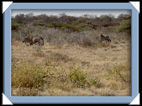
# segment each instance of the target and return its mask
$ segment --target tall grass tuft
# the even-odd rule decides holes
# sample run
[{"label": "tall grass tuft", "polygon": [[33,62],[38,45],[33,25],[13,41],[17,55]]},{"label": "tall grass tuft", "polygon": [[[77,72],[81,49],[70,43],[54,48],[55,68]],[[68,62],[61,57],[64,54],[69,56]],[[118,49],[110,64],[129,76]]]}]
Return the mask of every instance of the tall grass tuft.
[{"label": "tall grass tuft", "polygon": [[80,86],[84,86],[87,81],[86,74],[79,70],[79,68],[72,68],[69,73],[69,77],[70,79],[74,84],[75,85]]},{"label": "tall grass tuft", "polygon": [[12,64],[12,77],[11,75],[12,79],[12,87],[18,87],[33,88],[38,88],[43,86],[44,82],[42,79],[42,75],[43,77],[47,72],[48,71],[44,70],[44,68],[39,65],[29,64],[16,65]]},{"label": "tall grass tuft", "polygon": [[131,80],[130,73],[130,68],[123,65],[116,65],[118,66],[114,65],[115,66],[111,69],[107,69],[108,75],[108,80],[111,79],[118,81],[121,81],[127,84],[130,84]]}]

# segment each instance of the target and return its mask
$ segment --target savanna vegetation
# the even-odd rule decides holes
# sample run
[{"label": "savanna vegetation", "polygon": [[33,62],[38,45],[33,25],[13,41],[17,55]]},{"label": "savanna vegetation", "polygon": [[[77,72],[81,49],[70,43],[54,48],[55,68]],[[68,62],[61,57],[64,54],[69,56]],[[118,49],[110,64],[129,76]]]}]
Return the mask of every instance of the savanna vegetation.
[{"label": "savanna vegetation", "polygon": [[[11,29],[12,27],[12,53],[11,76],[12,96],[131,96],[131,68],[130,64],[131,58],[130,50],[131,40],[131,16],[126,14],[121,14],[116,18],[112,15],[102,15],[98,17],[97,16],[93,17],[86,14],[86,15],[79,17],[67,16],[66,14],[62,14],[58,17],[59,16],[48,16],[44,14],[36,16],[32,14],[19,14],[12,18]],[[32,36],[40,36],[44,38],[44,45],[42,46],[35,44],[30,46],[21,42],[26,37],[30,37]],[[100,42],[100,33],[110,36],[111,42]]]}]

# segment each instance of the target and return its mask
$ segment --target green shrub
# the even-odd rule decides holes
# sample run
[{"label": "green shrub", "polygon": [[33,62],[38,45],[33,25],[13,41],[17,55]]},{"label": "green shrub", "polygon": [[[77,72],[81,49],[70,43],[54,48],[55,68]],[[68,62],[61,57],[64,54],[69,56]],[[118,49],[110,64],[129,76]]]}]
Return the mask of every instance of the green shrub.
[{"label": "green shrub", "polygon": [[52,28],[56,28],[54,29],[58,28],[58,29],[70,32],[77,32],[75,31],[79,32],[77,31],[89,30],[97,26],[95,25],[90,21],[84,18],[79,18],[78,20],[73,22],[72,24],[68,24],[64,22],[57,22],[55,21],[47,25],[48,29],[49,27]]},{"label": "green shrub", "polygon": [[20,24],[13,22],[12,23],[12,30],[18,30],[18,29],[20,26]]},{"label": "green shrub", "polygon": [[35,26],[45,26],[46,24],[44,21],[40,20],[35,20],[31,23]]},{"label": "green shrub", "polygon": [[86,74],[79,70],[79,68],[72,68],[69,73],[69,77],[70,79],[75,85],[84,86],[87,81]]},{"label": "green shrub", "polygon": [[78,27],[80,30],[81,31],[89,30],[96,27],[97,26],[93,24],[89,19],[85,18],[81,18],[83,17],[80,18],[76,21],[73,22],[72,25]]},{"label": "green shrub", "polygon": [[64,26],[65,24],[61,22],[57,22],[56,21],[52,22],[45,27],[53,28],[57,29],[55,28],[60,28]]},{"label": "green shrub", "polygon": [[72,32],[75,31],[79,31],[79,28],[75,26],[71,25],[61,22],[53,22],[47,25],[48,28],[55,28],[56,29],[57,28],[61,30],[66,31]]},{"label": "green shrub", "polygon": [[105,28],[107,33],[109,33],[114,32],[115,34],[116,30],[116,26],[110,26]]},{"label": "green shrub", "polygon": [[124,20],[124,22],[123,20],[117,28],[117,31],[120,32],[125,32],[129,34],[131,34],[131,21],[129,20]]},{"label": "green shrub", "polygon": [[71,32],[79,31],[79,27],[67,24],[65,24],[64,27],[64,29],[66,29]]},{"label": "green shrub", "polygon": [[76,26],[79,27],[81,31],[89,30],[93,28],[93,26],[94,25],[85,23],[81,23]]}]

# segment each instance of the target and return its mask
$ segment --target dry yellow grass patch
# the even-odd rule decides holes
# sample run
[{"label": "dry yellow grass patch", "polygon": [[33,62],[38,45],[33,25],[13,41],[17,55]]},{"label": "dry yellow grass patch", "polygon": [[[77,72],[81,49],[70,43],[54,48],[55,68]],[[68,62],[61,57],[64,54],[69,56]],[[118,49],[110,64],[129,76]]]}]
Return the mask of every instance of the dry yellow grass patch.
[{"label": "dry yellow grass patch", "polygon": [[14,96],[18,95],[19,96],[130,96],[131,87],[130,58],[130,45],[127,41],[123,41],[118,44],[114,42],[108,45],[104,46],[105,44],[101,45],[97,47],[86,47],[75,45],[68,45],[66,44],[60,47],[56,46],[52,46],[45,42],[44,46],[39,47],[38,45],[29,46],[17,41],[12,43],[12,95]]}]

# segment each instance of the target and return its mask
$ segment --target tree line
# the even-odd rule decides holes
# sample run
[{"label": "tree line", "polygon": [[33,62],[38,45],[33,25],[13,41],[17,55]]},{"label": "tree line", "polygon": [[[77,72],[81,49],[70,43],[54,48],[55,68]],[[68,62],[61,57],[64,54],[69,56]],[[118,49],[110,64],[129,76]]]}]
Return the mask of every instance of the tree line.
[{"label": "tree line", "polygon": [[87,30],[96,30],[102,28],[107,28],[111,30],[113,30],[115,28],[118,32],[125,31],[129,33],[130,33],[131,25],[131,16],[127,14],[121,14],[116,18],[112,15],[102,15],[98,17],[97,16],[93,17],[86,14],[86,15],[79,17],[69,16],[63,13],[64,14],[60,14],[60,16],[54,16],[52,15],[50,16],[43,14],[35,16],[31,13],[29,14],[21,14],[17,15],[14,17],[12,17],[12,30],[18,30],[19,27],[23,27],[28,24],[31,23],[33,26],[38,27],[54,28],[57,29],[71,32],[74,31],[78,31],[76,32]]}]

